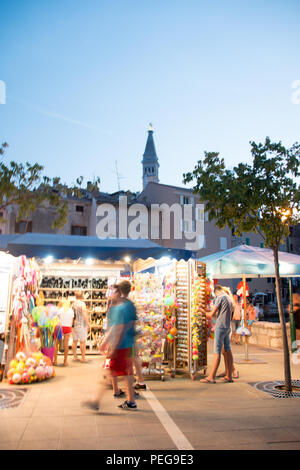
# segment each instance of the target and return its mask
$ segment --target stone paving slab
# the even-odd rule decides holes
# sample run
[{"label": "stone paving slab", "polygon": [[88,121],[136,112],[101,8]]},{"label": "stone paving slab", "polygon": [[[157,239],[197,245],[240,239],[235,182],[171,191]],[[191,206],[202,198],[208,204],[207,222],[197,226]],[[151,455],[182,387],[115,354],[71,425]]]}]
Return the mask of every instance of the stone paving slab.
[{"label": "stone paving slab", "polygon": [[[107,391],[103,401],[103,410],[99,414],[81,406],[82,401],[93,397],[97,391],[99,369],[101,362],[99,356],[88,357],[88,364],[74,363],[70,360],[70,367],[57,367],[57,376],[50,381],[25,386],[29,390],[22,404],[18,408],[0,409],[0,450],[32,449],[69,450],[79,449],[88,450],[141,450],[145,449],[162,450],[177,450],[174,442],[142,393],[137,401],[139,410],[131,412],[118,409],[117,405],[123,400],[113,398],[111,389]],[[238,364],[240,378],[230,385],[219,382],[215,385],[202,384],[185,377],[168,378],[163,382],[158,380],[146,381],[149,387],[173,421],[195,449],[207,450],[228,449],[272,449],[300,449],[300,399],[275,399],[269,395],[254,389],[249,383],[270,380],[282,380],[283,370],[283,357],[281,352],[249,346],[249,353],[264,359],[265,364]],[[292,375],[294,379],[300,379],[300,365],[292,365]],[[240,346],[234,348],[234,354],[242,355],[244,349]],[[11,387],[4,380],[0,385],[0,389]],[[211,345],[209,345],[209,367],[212,359]]]}]

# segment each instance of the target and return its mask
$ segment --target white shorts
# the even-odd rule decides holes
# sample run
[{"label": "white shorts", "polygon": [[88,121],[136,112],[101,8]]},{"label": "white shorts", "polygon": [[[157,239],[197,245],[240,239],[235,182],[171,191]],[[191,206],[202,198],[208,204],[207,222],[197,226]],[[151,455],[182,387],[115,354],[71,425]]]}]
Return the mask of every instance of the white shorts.
[{"label": "white shorts", "polygon": [[73,341],[78,341],[83,342],[87,340],[87,327],[76,327],[78,328],[73,328]]}]

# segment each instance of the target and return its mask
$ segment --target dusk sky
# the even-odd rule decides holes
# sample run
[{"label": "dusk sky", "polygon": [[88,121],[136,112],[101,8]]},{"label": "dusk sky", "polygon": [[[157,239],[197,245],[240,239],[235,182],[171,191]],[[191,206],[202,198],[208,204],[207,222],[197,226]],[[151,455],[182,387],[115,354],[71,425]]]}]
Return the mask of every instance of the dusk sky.
[{"label": "dusk sky", "polygon": [[45,166],[45,174],[60,177],[69,184],[81,175],[87,180],[100,176],[102,190],[112,192],[118,189],[115,165],[117,159],[121,189],[142,190],[142,156],[145,147],[149,122],[153,123],[155,144],[160,164],[160,183],[182,185],[182,175],[193,168],[205,151],[219,151],[229,166],[250,159],[249,140],[262,141],[268,136],[289,146],[300,139],[300,104],[293,102],[292,84],[300,78],[300,30],[299,26],[300,0],[217,0],[213,2],[189,0],[0,0],[0,79],[6,85],[6,104],[0,104],[0,142],[8,141],[9,147],[5,160],[38,162]]}]

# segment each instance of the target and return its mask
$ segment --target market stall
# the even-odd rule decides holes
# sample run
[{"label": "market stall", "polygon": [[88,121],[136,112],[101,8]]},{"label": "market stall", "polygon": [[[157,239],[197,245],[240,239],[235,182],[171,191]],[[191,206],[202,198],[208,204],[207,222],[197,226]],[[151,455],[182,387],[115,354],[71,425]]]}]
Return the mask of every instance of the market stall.
[{"label": "market stall", "polygon": [[[241,288],[241,295],[243,299],[242,322],[240,329],[236,332],[245,337],[245,357],[244,361],[247,363],[256,363],[257,360],[248,358],[248,338],[251,334],[248,324],[247,307],[247,291],[246,278],[258,278],[275,277],[275,273],[274,256],[272,250],[264,248],[245,245],[242,245],[223,251],[209,255],[198,260],[206,264],[208,276],[212,279],[242,279],[240,284]],[[278,252],[279,264],[279,276],[283,278],[289,278],[290,282],[290,322],[292,346],[296,339],[293,314],[291,279],[294,277],[300,277],[300,256],[291,253],[283,252]]]},{"label": "market stall", "polygon": [[[7,249],[14,254],[24,253],[28,256],[35,256],[41,272],[41,283],[39,291],[39,297],[45,306],[50,304],[53,308],[57,306],[59,301],[66,298],[73,299],[76,290],[81,289],[90,317],[91,328],[88,339],[88,353],[98,353],[98,347],[103,334],[103,323],[106,313],[110,286],[123,276],[132,274],[133,264],[139,261],[150,264],[167,256],[175,260],[188,260],[194,254],[189,251],[165,248],[148,240],[115,239],[107,240],[102,240],[96,237],[64,236],[41,234],[25,234],[14,238],[7,243]],[[160,328],[160,319],[164,288],[160,287],[160,295],[156,291],[157,305],[152,305],[151,318],[146,314],[141,325],[148,322],[148,333],[150,330],[150,324],[155,318],[156,328]],[[163,339],[155,337],[155,356],[157,356]]]},{"label": "market stall", "polygon": [[33,343],[35,342],[34,333],[30,324],[30,313],[35,305],[35,300],[39,283],[39,269],[34,259],[29,259],[24,256],[15,257],[4,252],[0,252],[0,267],[1,289],[0,314],[0,323],[1,345],[0,355],[1,369],[1,378],[8,370],[11,361],[19,351],[29,351],[34,347]]},{"label": "market stall", "polygon": [[137,339],[140,346],[140,354],[144,367],[144,376],[161,374],[161,367],[156,366],[162,362],[167,363],[172,377],[177,374],[184,373],[190,375],[193,380],[200,371],[206,372],[207,366],[207,329],[205,309],[209,300],[206,282],[205,265],[191,259],[187,261],[166,259],[162,262],[153,260],[145,262],[140,261],[134,264],[132,279],[134,287],[132,299],[138,307],[140,329],[143,331],[142,339]]}]

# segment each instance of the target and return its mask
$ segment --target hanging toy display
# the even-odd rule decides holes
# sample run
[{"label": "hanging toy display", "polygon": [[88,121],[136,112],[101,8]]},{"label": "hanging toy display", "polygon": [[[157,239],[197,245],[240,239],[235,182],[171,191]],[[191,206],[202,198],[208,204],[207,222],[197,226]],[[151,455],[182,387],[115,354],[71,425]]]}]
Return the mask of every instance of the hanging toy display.
[{"label": "hanging toy display", "polygon": [[[214,280],[214,281],[207,279],[206,286],[207,302],[207,306],[210,307],[213,301],[213,292],[214,286],[218,281]],[[216,321],[215,317],[211,318],[207,317],[207,341],[210,339],[214,340],[215,334],[215,327]]]},{"label": "hanging toy display", "polygon": [[171,343],[174,343],[177,335],[176,320],[176,309],[178,305],[176,297],[176,273],[175,268],[173,265],[165,276],[163,283],[164,287],[163,296],[164,310],[165,318],[164,327],[167,331],[166,339]]},{"label": "hanging toy display", "polygon": [[206,272],[205,264],[197,263],[195,269],[192,270],[191,289],[191,330],[192,352],[192,360],[197,364],[196,368],[194,364],[194,371],[198,366],[202,367],[206,367],[207,363],[207,348],[206,344],[207,338],[207,326],[206,311],[208,295],[207,289]]},{"label": "hanging toy display", "polygon": [[162,340],[164,335],[163,320],[163,312],[164,308],[163,297],[162,277],[160,276],[148,273],[139,273],[134,275],[133,284],[133,288],[130,297],[136,306],[138,319],[137,324],[137,338],[136,340],[137,352],[142,361],[143,369],[143,374],[148,375],[152,374],[158,376],[160,374],[163,379],[163,371],[161,366],[162,360]]},{"label": "hanging toy display", "polygon": [[53,362],[54,352],[54,340],[56,339],[60,340],[62,337],[62,330],[59,325],[60,321],[57,307],[51,304],[50,305],[35,307],[32,311],[32,317],[35,325],[38,329],[40,339],[41,343],[41,349],[42,353],[49,357]]},{"label": "hanging toy display", "polygon": [[52,366],[50,359],[46,356],[39,352],[34,352],[29,354],[19,351],[16,355],[14,359],[10,360],[9,367],[7,374],[8,383],[12,385],[19,384],[30,384],[39,381],[41,381],[55,377],[55,370]]}]

